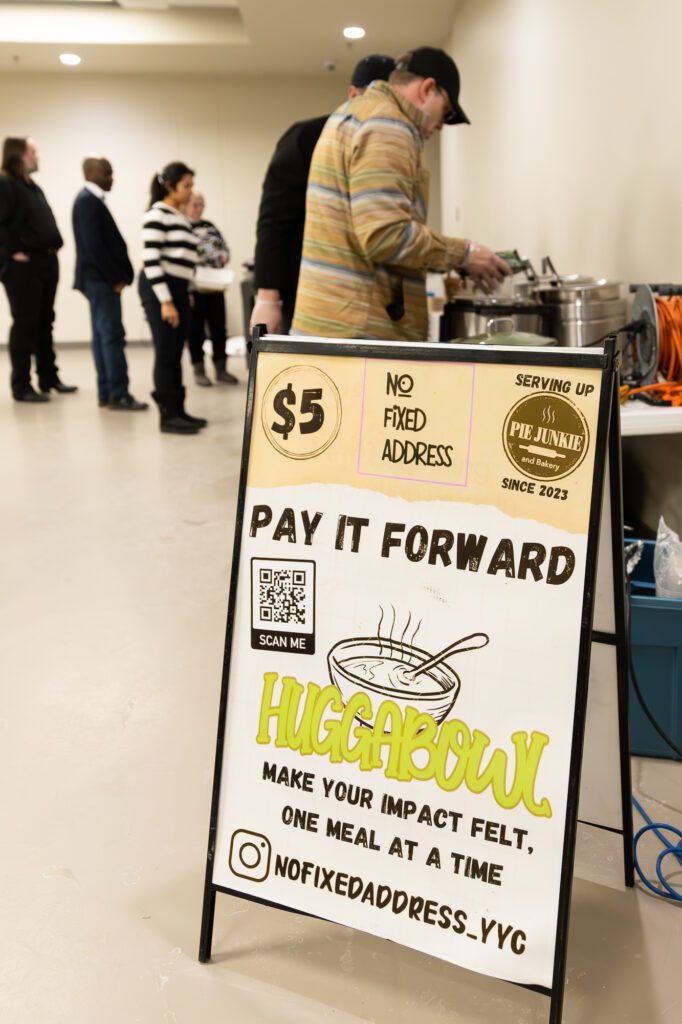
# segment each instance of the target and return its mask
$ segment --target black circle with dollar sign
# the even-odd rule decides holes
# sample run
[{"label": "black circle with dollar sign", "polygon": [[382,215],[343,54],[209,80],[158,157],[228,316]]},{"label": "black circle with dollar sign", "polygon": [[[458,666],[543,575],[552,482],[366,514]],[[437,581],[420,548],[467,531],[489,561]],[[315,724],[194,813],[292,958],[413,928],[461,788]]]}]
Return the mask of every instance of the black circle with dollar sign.
[{"label": "black circle with dollar sign", "polygon": [[341,401],[338,389],[328,375],[316,367],[308,365],[295,365],[281,372],[270,382],[264,394],[261,411],[261,418],[264,431],[270,443],[279,452],[291,459],[308,459],[319,455],[331,445],[338,434],[341,423]]}]

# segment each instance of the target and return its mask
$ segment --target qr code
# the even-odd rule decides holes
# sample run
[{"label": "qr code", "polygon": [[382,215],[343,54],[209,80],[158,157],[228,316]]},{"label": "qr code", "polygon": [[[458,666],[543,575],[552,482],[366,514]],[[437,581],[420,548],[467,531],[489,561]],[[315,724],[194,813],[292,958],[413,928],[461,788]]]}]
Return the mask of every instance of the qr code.
[{"label": "qr code", "polygon": [[306,620],[306,569],[278,568],[261,568],[259,572],[259,601],[261,621],[276,624],[304,624]]},{"label": "qr code", "polygon": [[[303,649],[292,643],[286,645],[272,639],[286,634],[290,638],[304,635],[312,637],[314,633],[315,607],[315,563],[311,560],[253,558],[251,562],[252,618],[252,630],[258,634],[256,644],[283,649]],[[305,650],[312,649],[312,644],[306,641]]]}]

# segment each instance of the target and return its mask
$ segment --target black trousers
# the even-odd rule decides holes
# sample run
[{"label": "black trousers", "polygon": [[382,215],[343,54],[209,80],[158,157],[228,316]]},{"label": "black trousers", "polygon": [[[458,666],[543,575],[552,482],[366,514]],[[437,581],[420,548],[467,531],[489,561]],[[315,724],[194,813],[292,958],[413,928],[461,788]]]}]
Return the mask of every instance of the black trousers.
[{"label": "black trousers", "polygon": [[170,290],[172,300],[180,316],[178,327],[174,328],[161,318],[161,305],[144,273],[140,272],[138,288],[143,307],[151,330],[155,355],[153,371],[153,381],[156,392],[162,397],[177,391],[182,387],[181,357],[184,345],[189,329],[189,315],[188,282],[182,279],[167,276],[165,280]]},{"label": "black trousers", "polygon": [[203,343],[208,335],[212,344],[212,356],[214,363],[226,360],[226,340],[227,336],[226,319],[225,296],[223,292],[198,292],[192,292],[193,302],[190,313],[190,328],[188,342],[192,364],[203,363]]},{"label": "black trousers", "polygon": [[33,252],[28,262],[19,262],[11,259],[3,282],[8,298],[12,320],[9,336],[9,349],[11,364],[11,385],[14,396],[22,395],[31,385],[31,355],[35,357],[39,386],[46,388],[57,382],[58,374],[53,342],[54,304],[59,277],[59,265],[56,253],[39,253]]}]

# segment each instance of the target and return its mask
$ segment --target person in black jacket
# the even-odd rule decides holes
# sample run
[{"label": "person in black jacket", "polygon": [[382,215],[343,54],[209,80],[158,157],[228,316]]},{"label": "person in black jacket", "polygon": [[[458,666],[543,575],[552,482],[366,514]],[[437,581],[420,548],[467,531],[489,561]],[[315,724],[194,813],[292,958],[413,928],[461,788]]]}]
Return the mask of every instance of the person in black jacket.
[{"label": "person in black jacket", "polygon": [[122,411],[138,411],[148,409],[147,403],[137,401],[130,393],[125,347],[125,334],[121,313],[121,295],[123,288],[132,283],[134,274],[125,243],[106,204],[106,195],[114,185],[112,164],[105,158],[88,157],[83,164],[85,185],[74,201],[72,220],[76,249],[75,288],[84,294],[90,305],[92,328],[92,349],[96,369],[99,405]]},{"label": "person in black jacket", "polygon": [[[59,275],[57,252],[64,244],[53,214],[43,192],[30,178],[38,169],[38,155],[34,141],[29,138],[8,137],[4,140],[0,178],[0,273],[8,298],[12,319],[9,337],[12,394],[15,400],[25,402],[47,402],[51,389],[61,393],[75,392],[78,388],[62,383],[59,378],[53,342],[54,303]],[[31,355],[35,357],[40,393],[34,390],[31,383]]]},{"label": "person in black jacket", "polygon": [[[326,115],[293,124],[278,141],[264,180],[258,217],[254,272],[256,296],[250,324],[251,329],[258,323],[265,323],[269,333],[288,333],[294,312],[303,242],[307,183],[313,152],[328,117]],[[393,58],[385,55],[371,55],[362,59],[355,67],[348,90],[349,98],[360,95],[373,80],[387,80],[395,65]]]}]

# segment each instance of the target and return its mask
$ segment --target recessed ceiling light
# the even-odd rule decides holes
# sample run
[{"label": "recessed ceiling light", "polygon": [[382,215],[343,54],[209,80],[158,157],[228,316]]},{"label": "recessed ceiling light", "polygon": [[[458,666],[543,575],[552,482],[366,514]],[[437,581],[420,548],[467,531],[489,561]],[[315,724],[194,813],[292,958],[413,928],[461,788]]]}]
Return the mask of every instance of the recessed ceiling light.
[{"label": "recessed ceiling light", "polygon": [[64,65],[71,66],[75,66],[81,64],[81,59],[78,55],[71,53],[63,53],[59,55],[60,62]]},{"label": "recessed ceiling light", "polygon": [[343,34],[346,39],[360,39],[364,38],[365,34],[365,30],[361,27],[354,26],[344,28]]}]

